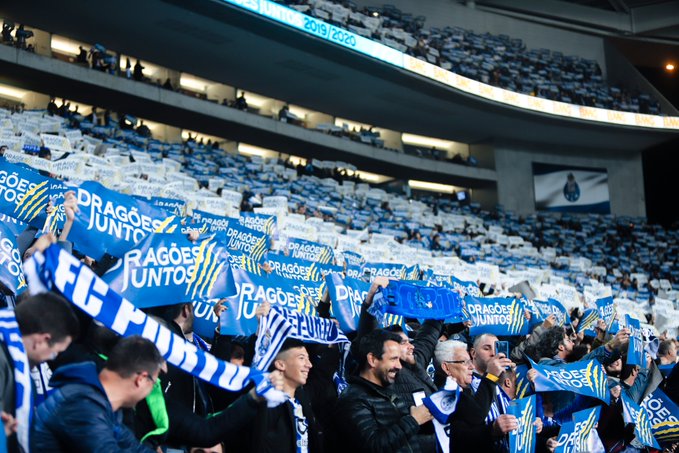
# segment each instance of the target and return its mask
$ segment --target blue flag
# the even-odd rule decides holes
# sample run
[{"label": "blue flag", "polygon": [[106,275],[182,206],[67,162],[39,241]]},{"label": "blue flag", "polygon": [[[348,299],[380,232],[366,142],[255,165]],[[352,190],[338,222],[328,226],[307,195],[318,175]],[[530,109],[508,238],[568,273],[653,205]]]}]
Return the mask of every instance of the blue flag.
[{"label": "blue flag", "polygon": [[599,317],[604,320],[607,326],[610,325],[615,315],[615,305],[612,297],[608,297],[602,298],[596,301],[597,308],[599,312]]},{"label": "blue flag", "polygon": [[134,248],[124,253],[121,259],[102,278],[112,289],[131,301],[140,308],[162,305],[170,305],[201,300],[225,298],[234,295],[236,291],[225,248],[214,240],[206,239],[199,243],[194,244],[181,233],[166,234],[160,233],[152,233]]},{"label": "blue flag", "polygon": [[16,238],[10,226],[4,223],[0,223],[0,282],[13,294],[17,295],[22,293],[27,287],[22,267],[22,259],[17,245]]},{"label": "blue flag", "polygon": [[246,227],[266,234],[270,236],[274,236],[276,229],[276,216],[249,212],[240,212],[239,223]]},{"label": "blue flag", "polygon": [[533,300],[533,304],[539,312],[540,318],[543,320],[547,318],[551,315],[555,315],[556,319],[556,325],[561,326],[565,325],[568,318],[568,314],[565,308],[558,300],[550,298],[547,301]]},{"label": "blue flag", "polygon": [[233,269],[232,273],[238,291],[237,295],[227,298],[226,304],[228,308],[222,315],[220,321],[221,333],[227,335],[253,335],[257,329],[257,321],[255,317],[255,310],[260,303],[267,301],[274,305],[308,314],[313,314],[313,306],[321,299],[325,286],[324,282],[298,281],[284,279],[276,276],[257,276],[246,271]]},{"label": "blue flag", "polygon": [[173,232],[179,224],[178,218],[174,216],[169,216],[165,210],[128,196],[108,189],[96,182],[83,182],[78,189],[77,194],[79,212],[75,217],[70,237],[74,239],[75,247],[80,251],[98,260],[108,253],[116,257],[120,257],[153,232]]},{"label": "blue flag", "polygon": [[54,222],[61,228],[65,219],[65,214],[63,207],[59,211],[59,206],[63,200],[64,194],[68,189],[64,183],[49,177],[43,176],[38,172],[25,166],[12,164],[4,160],[0,160],[0,212],[39,228],[44,226],[47,216],[46,208],[51,199],[57,211],[54,216]]},{"label": "blue flag", "polygon": [[523,398],[529,395],[532,391],[531,383],[527,378],[527,373],[529,368],[526,364],[522,364],[516,366],[515,372],[517,377],[516,382],[516,398]]},{"label": "blue flag", "polygon": [[621,398],[623,409],[623,417],[625,424],[634,424],[634,432],[637,439],[641,444],[649,447],[659,449],[660,447],[653,435],[652,430],[651,423],[646,409],[640,406],[635,402],[623,391],[621,394]]},{"label": "blue flag", "polygon": [[509,435],[510,453],[534,453],[536,441],[536,428],[534,424],[536,417],[536,398],[534,394],[533,396],[512,401],[507,409],[507,413],[516,417],[518,424],[518,429],[510,432]]},{"label": "blue flag", "polygon": [[287,257],[282,254],[278,254],[268,253],[265,262],[269,264],[271,272],[276,275],[283,278],[295,280],[305,280],[318,281],[322,278],[319,268],[319,264],[315,262]]},{"label": "blue flag", "polygon": [[524,306],[523,302],[519,299],[513,298],[479,298],[468,296],[464,298],[466,310],[473,324],[470,330],[470,335],[474,336],[484,333],[489,333],[499,336],[523,336],[529,333],[529,324],[525,317]]},{"label": "blue flag", "polygon": [[184,213],[186,202],[182,200],[160,197],[146,197],[142,196],[134,195],[134,198],[141,200],[148,203],[153,206],[162,208],[170,214],[168,215],[174,215],[180,217],[184,216]]},{"label": "blue flag", "polygon": [[380,276],[389,278],[400,279],[405,279],[406,270],[406,266],[402,264],[392,263],[367,263],[362,266],[361,275],[366,274],[370,274],[370,281],[371,281]]},{"label": "blue flag", "polygon": [[653,434],[658,441],[664,444],[670,444],[679,441],[679,407],[658,387],[642,401],[641,406],[646,409]]},{"label": "blue flag", "polygon": [[357,253],[349,251],[344,251],[342,252],[344,259],[347,266],[355,266],[360,267],[364,265],[366,261],[364,257]]},{"label": "blue flag", "polygon": [[554,453],[565,453],[588,452],[593,451],[590,447],[590,435],[596,432],[594,428],[599,419],[601,405],[596,407],[577,412],[573,414],[573,421],[562,424],[558,439],[558,445]]},{"label": "blue flag", "polygon": [[232,222],[227,228],[225,232],[221,233],[226,235],[225,244],[228,249],[240,251],[245,253],[256,262],[260,262],[270,247],[270,237],[266,234],[245,227],[236,222]]},{"label": "blue flag", "polygon": [[228,226],[239,222],[235,219],[233,219],[203,211],[193,209],[192,219],[193,225],[205,225],[210,233],[223,232],[227,231]]},{"label": "blue flag", "polygon": [[577,327],[577,332],[579,333],[583,331],[591,328],[595,325],[599,318],[599,313],[598,309],[593,308],[585,310],[585,311]]},{"label": "blue flag", "polygon": [[626,363],[629,365],[637,365],[645,369],[646,365],[644,358],[644,344],[639,320],[633,318],[626,314],[625,317],[625,322],[626,326],[630,331],[630,337]]},{"label": "blue flag", "polygon": [[449,281],[453,289],[458,291],[464,296],[468,295],[474,297],[483,297],[483,294],[480,289],[477,283],[472,281],[464,281],[460,280],[453,276],[450,276]]},{"label": "blue flag", "polygon": [[531,365],[538,373],[534,382],[535,392],[562,391],[568,391],[587,396],[593,397],[601,400],[608,404],[610,400],[610,393],[607,387],[607,378],[603,365],[595,359],[556,366],[539,365],[529,359]]},{"label": "blue flag", "polygon": [[326,282],[331,303],[331,312],[334,318],[338,320],[341,330],[348,333],[357,331],[360,316],[361,306],[367,295],[370,288],[370,284],[360,280],[349,278],[343,278],[339,273],[331,273],[324,278]]},{"label": "blue flag", "polygon": [[324,264],[332,263],[334,259],[334,253],[332,248],[326,245],[315,242],[297,238],[288,238],[287,247],[289,253],[291,257],[318,262]]}]

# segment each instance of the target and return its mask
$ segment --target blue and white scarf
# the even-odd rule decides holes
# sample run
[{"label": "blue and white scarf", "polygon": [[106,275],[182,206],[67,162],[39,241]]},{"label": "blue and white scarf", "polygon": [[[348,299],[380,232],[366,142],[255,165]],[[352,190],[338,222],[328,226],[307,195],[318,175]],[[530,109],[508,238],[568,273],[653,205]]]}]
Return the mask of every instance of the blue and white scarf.
[{"label": "blue and white scarf", "polygon": [[31,294],[52,290],[60,292],[65,298],[106,327],[123,336],[140,335],[154,342],[161,354],[167,362],[207,382],[229,391],[240,391],[251,381],[255,382],[257,391],[271,403],[279,404],[285,401],[285,393],[276,390],[269,384],[265,374],[258,370],[237,366],[218,359],[177,335],[137,308],[130,302],[112,290],[108,285],[68,252],[54,244],[42,252],[37,252],[24,265]]},{"label": "blue and white scarf", "polygon": [[460,392],[460,388],[454,378],[448,377],[443,389],[423,399],[423,404],[427,407],[434,418],[433,422],[437,439],[440,449],[444,453],[449,453],[450,449],[450,425],[448,421],[450,417],[455,411],[459,398]]},{"label": "blue and white scarf", "polygon": [[29,435],[32,417],[32,393],[30,369],[26,353],[17,321],[13,310],[9,309],[0,310],[0,339],[6,346],[13,361],[15,388],[15,400],[16,404],[15,413],[15,417],[17,421],[17,436],[18,442],[24,451],[29,451]]}]

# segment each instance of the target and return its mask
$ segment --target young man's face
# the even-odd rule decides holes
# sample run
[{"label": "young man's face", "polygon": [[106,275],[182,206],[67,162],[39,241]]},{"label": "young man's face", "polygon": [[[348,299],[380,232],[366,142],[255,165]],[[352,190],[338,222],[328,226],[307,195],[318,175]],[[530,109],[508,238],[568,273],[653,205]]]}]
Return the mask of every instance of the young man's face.
[{"label": "young man's face", "polygon": [[283,373],[284,380],[292,387],[296,388],[306,384],[308,378],[309,372],[312,367],[307,350],[304,346],[289,349],[281,354],[275,361],[275,367]]},{"label": "young man's face", "polygon": [[401,345],[394,341],[389,340],[384,343],[383,348],[383,353],[381,358],[375,358],[374,365],[374,373],[384,387],[393,384],[399,371],[402,367],[400,362],[401,352]]}]

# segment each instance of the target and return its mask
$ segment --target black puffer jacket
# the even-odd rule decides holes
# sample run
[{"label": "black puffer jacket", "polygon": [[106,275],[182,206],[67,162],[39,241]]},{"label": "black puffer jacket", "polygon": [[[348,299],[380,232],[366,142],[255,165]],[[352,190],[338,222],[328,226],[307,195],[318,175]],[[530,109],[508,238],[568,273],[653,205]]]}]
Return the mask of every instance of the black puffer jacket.
[{"label": "black puffer jacket", "polygon": [[348,380],[349,386],[339,398],[336,410],[337,432],[337,440],[338,451],[349,451],[353,453],[364,452],[420,452],[419,427],[417,422],[409,413],[410,404],[387,389],[376,385],[360,377],[350,377]]}]

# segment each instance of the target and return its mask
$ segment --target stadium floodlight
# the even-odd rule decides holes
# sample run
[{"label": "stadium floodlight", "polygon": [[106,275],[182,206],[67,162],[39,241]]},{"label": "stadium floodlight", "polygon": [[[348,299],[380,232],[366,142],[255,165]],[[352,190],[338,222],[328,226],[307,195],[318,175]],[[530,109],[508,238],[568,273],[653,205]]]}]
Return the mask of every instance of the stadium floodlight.
[{"label": "stadium floodlight", "polygon": [[28,91],[9,86],[5,85],[0,85],[0,97],[4,97],[19,100],[23,100],[24,96],[29,93]]},{"label": "stadium floodlight", "polygon": [[408,185],[413,189],[423,190],[436,192],[441,193],[446,193],[450,194],[454,193],[457,188],[455,186],[437,183],[428,182],[424,181],[416,180],[409,180]]}]

